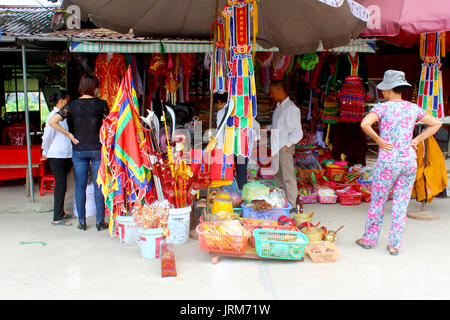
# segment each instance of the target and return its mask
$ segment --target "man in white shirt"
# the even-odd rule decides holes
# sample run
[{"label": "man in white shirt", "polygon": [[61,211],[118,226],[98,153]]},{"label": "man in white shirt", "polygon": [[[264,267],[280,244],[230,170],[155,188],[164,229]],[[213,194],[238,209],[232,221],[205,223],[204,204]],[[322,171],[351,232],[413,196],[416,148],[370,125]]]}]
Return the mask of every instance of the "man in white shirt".
[{"label": "man in white shirt", "polygon": [[278,161],[278,170],[275,175],[275,179],[278,185],[284,189],[288,200],[293,207],[295,207],[298,191],[297,183],[294,166],[294,159],[295,145],[302,139],[303,135],[301,124],[301,120],[300,109],[290,100],[281,80],[276,80],[271,83],[270,88],[270,96],[277,106],[273,114],[271,130],[271,147],[272,161]]}]

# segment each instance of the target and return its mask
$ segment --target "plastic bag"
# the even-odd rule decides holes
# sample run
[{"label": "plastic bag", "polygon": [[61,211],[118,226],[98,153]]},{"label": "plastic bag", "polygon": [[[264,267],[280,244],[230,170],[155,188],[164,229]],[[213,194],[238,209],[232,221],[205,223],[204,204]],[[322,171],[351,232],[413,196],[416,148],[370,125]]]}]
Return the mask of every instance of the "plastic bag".
[{"label": "plastic bag", "polygon": [[279,188],[276,189],[270,193],[270,199],[273,204],[273,207],[280,208],[284,208],[286,205],[287,199],[286,201],[286,196],[284,190],[283,190]]},{"label": "plastic bag", "polygon": [[270,192],[269,188],[262,184],[257,181],[249,183],[248,183],[243,186],[242,194],[242,198],[245,202],[249,203],[255,198],[260,197],[258,198],[264,197],[269,198],[269,194]]}]

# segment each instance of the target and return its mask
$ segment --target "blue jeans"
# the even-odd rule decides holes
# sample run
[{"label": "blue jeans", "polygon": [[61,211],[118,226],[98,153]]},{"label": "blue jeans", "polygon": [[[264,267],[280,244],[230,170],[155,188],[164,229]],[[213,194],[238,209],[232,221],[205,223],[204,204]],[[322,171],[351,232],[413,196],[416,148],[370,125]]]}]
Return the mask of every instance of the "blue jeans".
[{"label": "blue jeans", "polygon": [[104,197],[97,183],[97,175],[101,162],[101,150],[77,151],[74,150],[72,157],[75,179],[75,199],[78,215],[79,223],[86,223],[86,192],[88,176],[89,164],[91,163],[93,174],[94,192],[96,211],[96,223],[100,223],[104,222],[105,214],[105,206]]}]

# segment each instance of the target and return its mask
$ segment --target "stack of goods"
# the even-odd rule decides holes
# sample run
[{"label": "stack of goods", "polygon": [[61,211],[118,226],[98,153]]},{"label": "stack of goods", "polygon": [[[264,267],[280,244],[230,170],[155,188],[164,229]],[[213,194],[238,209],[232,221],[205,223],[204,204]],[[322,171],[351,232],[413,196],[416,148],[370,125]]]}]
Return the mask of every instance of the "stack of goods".
[{"label": "stack of goods", "polygon": [[331,181],[338,182],[342,179],[348,168],[348,163],[346,162],[340,162],[332,160],[327,160],[325,161],[324,161],[326,169],[326,174],[327,178]]},{"label": "stack of goods", "polygon": [[261,94],[258,93],[257,97],[258,107],[258,113],[257,120],[260,124],[262,126],[267,125],[271,125],[272,121],[272,114],[274,110],[274,107],[269,96]]},{"label": "stack of goods", "polygon": [[266,185],[272,186],[269,181],[264,181],[265,185],[259,181],[248,183],[243,187],[242,198],[245,202],[241,204],[242,210],[242,217],[247,218],[262,220],[277,220],[280,216],[284,215],[288,216],[291,207],[286,198],[284,191],[278,188],[272,189]]},{"label": "stack of goods", "polygon": [[302,200],[304,204],[313,204],[317,202],[317,194],[314,189],[315,188],[304,186],[300,187],[299,188],[299,196],[300,194],[302,196]]},{"label": "stack of goods", "polygon": [[360,185],[359,190],[362,194],[362,200],[365,202],[370,202],[371,200],[371,189],[372,183],[373,169],[370,167],[364,167],[360,169],[359,174],[358,182]]},{"label": "stack of goods", "polygon": [[315,149],[316,147],[315,141],[317,136],[309,131],[304,131],[303,134],[303,139],[297,144],[295,148],[296,154],[298,153],[296,152],[303,152],[307,150]]}]

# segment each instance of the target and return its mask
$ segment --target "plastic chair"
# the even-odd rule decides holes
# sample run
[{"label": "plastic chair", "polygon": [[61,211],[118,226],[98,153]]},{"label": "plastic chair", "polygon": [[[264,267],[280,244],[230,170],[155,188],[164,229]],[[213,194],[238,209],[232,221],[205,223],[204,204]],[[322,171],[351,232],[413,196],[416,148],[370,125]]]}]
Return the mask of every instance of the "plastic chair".
[{"label": "plastic chair", "polygon": [[[24,123],[17,123],[15,124],[5,128],[2,133],[2,141],[4,145],[8,144],[7,137],[9,137],[10,143],[12,145],[16,145],[21,146],[26,144],[26,124]],[[32,132],[36,133],[36,128],[32,125],[30,123],[30,132]]]},{"label": "plastic chair", "polygon": [[40,173],[40,196],[44,196],[44,193],[54,193],[55,184],[55,180],[53,175],[51,174],[49,169],[48,168],[48,161],[46,160],[42,160],[41,158]]}]

